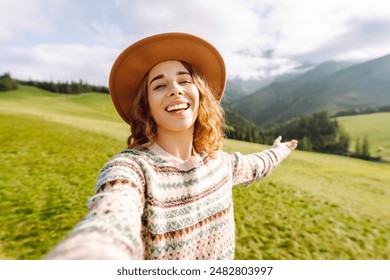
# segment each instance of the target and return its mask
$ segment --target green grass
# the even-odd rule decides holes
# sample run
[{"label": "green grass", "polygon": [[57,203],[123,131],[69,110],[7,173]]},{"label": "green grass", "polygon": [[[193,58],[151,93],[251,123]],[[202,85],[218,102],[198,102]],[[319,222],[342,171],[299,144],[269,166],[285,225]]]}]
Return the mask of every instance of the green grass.
[{"label": "green grass", "polygon": [[[372,156],[381,156],[385,161],[390,161],[390,113],[374,113],[376,114],[371,114],[351,116],[341,117],[337,118],[338,121],[348,134],[350,135],[351,139],[350,150],[355,152],[356,148],[356,141],[359,137],[362,144],[364,136],[367,136],[369,141],[370,147],[370,151]],[[381,147],[385,149],[381,151],[377,149]]]},{"label": "green grass", "polygon": [[301,152],[295,153],[268,177],[246,188],[236,188],[234,193],[235,203],[235,212],[237,223],[237,246],[236,257],[240,259],[388,259],[390,255],[390,206],[389,202],[390,194],[390,169],[388,164],[379,164],[335,156]]},{"label": "green grass", "polygon": [[106,160],[125,145],[117,140],[64,125],[46,121],[40,118],[14,115],[10,114],[0,114],[0,137],[2,145],[0,145],[0,194],[1,198],[0,207],[1,212],[0,221],[1,226],[0,233],[3,254],[8,257],[18,259],[33,259],[40,258],[48,249],[56,244],[86,213],[86,199],[92,194],[97,175]]},{"label": "green grass", "polygon": [[49,121],[72,126],[76,128],[111,136],[119,140],[125,139],[129,133],[129,128],[120,118],[116,112],[108,94],[84,93],[86,94],[57,94],[44,91],[33,87],[25,86],[20,86],[20,89],[14,91],[0,92],[0,108],[1,112],[37,116],[41,117]]},{"label": "green grass", "polygon": [[[86,201],[93,191],[97,176],[104,163],[113,155],[124,147],[128,129],[118,118],[107,95],[94,94],[62,96],[31,88],[24,87],[19,90],[0,94],[0,212],[0,259],[39,259],[64,237],[86,213]],[[234,187],[234,195],[237,238],[236,259],[390,259],[390,165],[336,156],[297,151],[268,177],[247,187]],[[246,153],[262,150],[268,146],[236,141],[224,140],[224,149],[229,152],[239,151]]]}]

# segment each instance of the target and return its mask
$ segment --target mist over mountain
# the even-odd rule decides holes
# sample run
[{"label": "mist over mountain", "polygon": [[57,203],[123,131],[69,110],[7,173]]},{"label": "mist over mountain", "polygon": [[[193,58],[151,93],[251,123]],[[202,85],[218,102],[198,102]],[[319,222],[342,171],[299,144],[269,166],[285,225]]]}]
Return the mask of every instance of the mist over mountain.
[{"label": "mist over mountain", "polygon": [[277,79],[269,85],[241,98],[237,99],[230,104],[231,108],[240,114],[252,121],[260,127],[265,127],[288,120],[294,117],[312,114],[312,113],[324,110],[333,113],[340,111],[360,107],[379,106],[390,104],[390,55],[379,58],[362,63],[353,64],[345,62],[327,62],[319,65],[311,70],[290,79]]},{"label": "mist over mountain", "polygon": [[268,85],[272,82],[272,79],[265,79],[261,80],[253,79],[246,80],[239,78],[232,79],[228,79],[226,83],[226,87],[222,101],[223,104],[230,104],[237,100],[241,99],[246,96],[247,96],[256,91]]}]

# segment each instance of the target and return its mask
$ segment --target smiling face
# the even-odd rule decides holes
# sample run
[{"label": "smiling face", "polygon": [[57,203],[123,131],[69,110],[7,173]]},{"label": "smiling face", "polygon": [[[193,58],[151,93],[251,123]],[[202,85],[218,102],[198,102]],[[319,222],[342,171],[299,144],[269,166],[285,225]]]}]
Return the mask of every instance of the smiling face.
[{"label": "smiling face", "polygon": [[178,61],[165,61],[156,65],[150,70],[147,83],[148,87],[148,101],[152,115],[158,127],[158,133],[163,132],[180,132],[187,131],[193,134],[194,125],[198,115],[199,105],[199,92],[197,87],[194,83],[193,79],[188,70],[184,67],[182,63]]}]

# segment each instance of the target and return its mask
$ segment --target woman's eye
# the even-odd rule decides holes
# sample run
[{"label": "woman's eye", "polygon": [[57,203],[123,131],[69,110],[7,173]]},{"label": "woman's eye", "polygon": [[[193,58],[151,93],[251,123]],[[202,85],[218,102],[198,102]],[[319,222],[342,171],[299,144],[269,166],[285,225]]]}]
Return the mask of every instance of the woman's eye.
[{"label": "woman's eye", "polygon": [[165,85],[163,84],[159,84],[155,86],[154,89],[155,90],[165,87]]},{"label": "woman's eye", "polygon": [[192,82],[188,80],[184,80],[179,82],[181,83],[179,84],[188,84]]}]

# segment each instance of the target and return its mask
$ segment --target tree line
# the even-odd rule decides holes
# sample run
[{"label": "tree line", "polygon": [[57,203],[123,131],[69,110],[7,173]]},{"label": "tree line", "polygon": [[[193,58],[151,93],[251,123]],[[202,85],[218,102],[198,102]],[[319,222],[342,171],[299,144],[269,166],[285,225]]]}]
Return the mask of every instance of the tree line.
[{"label": "tree line", "polygon": [[308,151],[349,156],[369,160],[379,160],[379,158],[373,158],[370,154],[369,141],[366,135],[362,142],[358,138],[354,153],[349,151],[350,143],[350,137],[342,128],[339,124],[336,119],[330,117],[326,111],[321,111],[308,116],[298,117],[278,125],[265,129],[261,129],[257,127],[251,122],[229,112],[226,117],[226,122],[225,131],[228,138],[233,139],[271,145],[276,137],[281,135],[286,139],[297,139],[299,142],[298,149]]},{"label": "tree line", "polygon": [[4,73],[0,78],[0,91],[14,90],[18,88],[18,84],[37,87],[48,91],[56,93],[69,94],[76,94],[89,92],[110,93],[108,87],[91,85],[81,80],[77,82],[73,81],[71,82],[65,81],[67,82],[52,82],[29,80],[30,81],[19,80],[13,79],[9,73]]},{"label": "tree line", "polygon": [[300,141],[299,146],[301,150],[344,155],[348,155],[349,151],[348,150],[350,142],[350,138],[346,132],[341,127],[336,120],[329,117],[327,112],[323,111],[307,116],[299,117],[268,129],[262,129],[260,132],[260,141],[269,144],[271,144],[276,135],[281,135],[287,139],[296,139]]},{"label": "tree line", "polygon": [[56,93],[69,94],[76,94],[89,92],[108,93],[109,91],[107,87],[101,86],[97,86],[91,85],[81,80],[77,82],[72,81],[72,82],[56,82],[34,81],[32,80],[28,81],[24,81],[18,80],[18,84],[37,87],[48,91]]},{"label": "tree line", "polygon": [[332,116],[333,117],[350,116],[354,115],[369,114],[383,112],[390,112],[390,105],[384,105],[386,106],[370,107],[360,108],[356,108],[348,110],[344,110],[337,113]]}]

